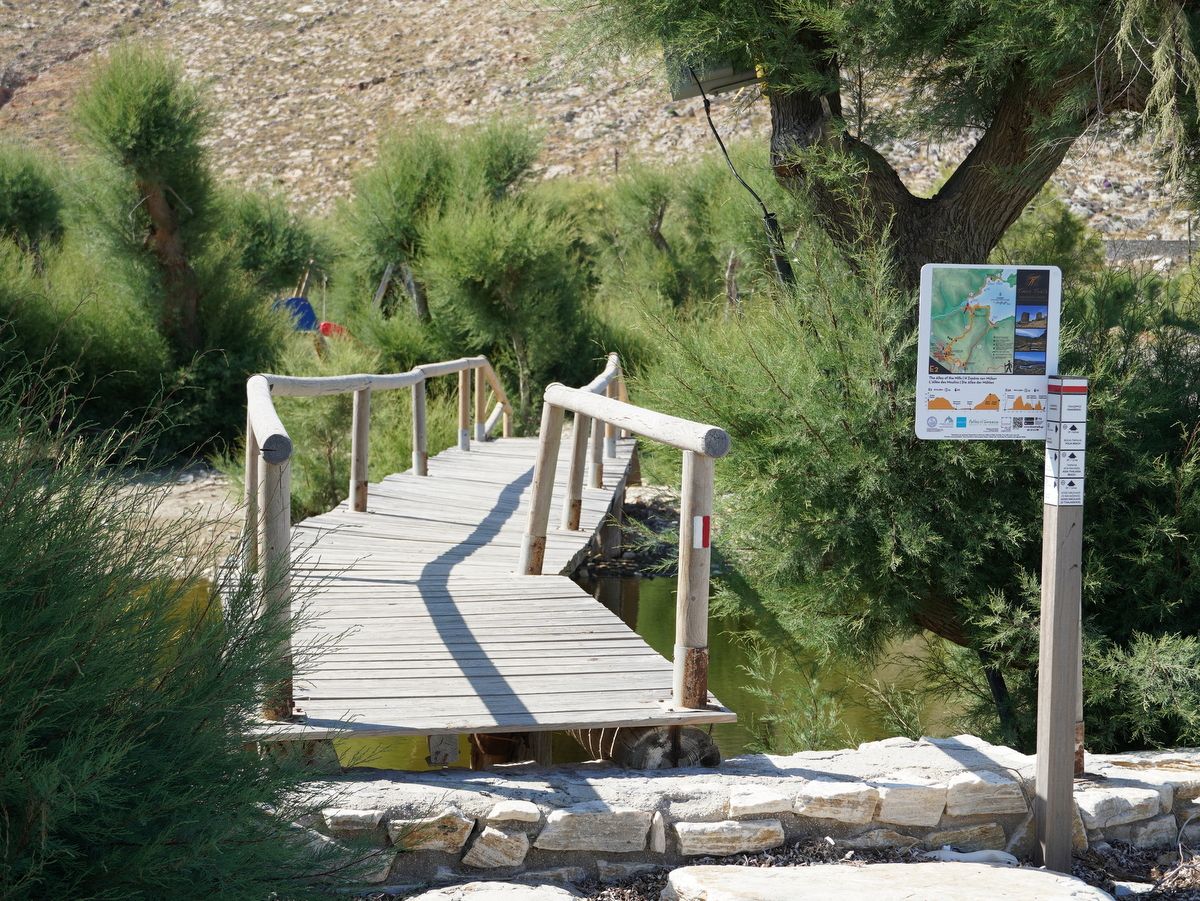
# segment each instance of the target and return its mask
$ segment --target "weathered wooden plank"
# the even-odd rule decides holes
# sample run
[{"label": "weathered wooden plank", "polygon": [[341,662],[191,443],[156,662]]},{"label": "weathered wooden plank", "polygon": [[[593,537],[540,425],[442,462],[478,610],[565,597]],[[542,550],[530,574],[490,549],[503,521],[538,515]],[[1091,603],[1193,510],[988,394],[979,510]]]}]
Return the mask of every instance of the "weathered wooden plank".
[{"label": "weathered wooden plank", "polygon": [[[623,689],[609,686],[602,690],[578,690],[525,698],[512,695],[481,697],[474,695],[455,697],[438,697],[436,704],[428,704],[428,712],[436,712],[448,717],[463,716],[496,716],[506,713],[531,713],[643,708],[653,712],[664,708],[661,690],[643,688]],[[350,711],[377,719],[383,716],[401,721],[414,713],[413,705],[404,699],[372,698],[354,698],[352,705],[338,699],[314,699],[303,704],[307,715],[341,717]]]},{"label": "weathered wooden plank", "polygon": [[383,723],[360,720],[309,717],[301,723],[264,723],[250,732],[250,736],[262,740],[309,740],[333,737],[373,737],[465,733],[488,733],[514,731],[563,731],[586,728],[631,728],[649,726],[736,722],[736,714],[715,706],[705,711],[661,711],[643,708],[509,714],[499,717],[442,717],[426,715],[413,716],[402,723]]},{"label": "weathered wooden plank", "polygon": [[[588,673],[561,674],[478,674],[421,679],[388,677],[330,680],[319,678],[295,681],[294,694],[295,699],[331,701],[342,699],[424,699],[435,696],[441,701],[456,698],[513,698],[531,707],[539,707],[544,699],[526,700],[530,696],[577,694],[601,695],[609,693],[587,688],[595,685],[596,671]],[[660,692],[670,689],[671,672],[651,671],[621,672],[621,691],[658,698]],[[646,693],[640,689],[657,690]]]}]

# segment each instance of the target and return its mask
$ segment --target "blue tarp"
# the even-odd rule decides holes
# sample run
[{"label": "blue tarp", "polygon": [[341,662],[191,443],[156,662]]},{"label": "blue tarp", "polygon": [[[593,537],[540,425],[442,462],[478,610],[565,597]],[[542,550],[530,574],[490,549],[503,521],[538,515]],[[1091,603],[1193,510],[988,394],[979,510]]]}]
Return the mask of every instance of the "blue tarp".
[{"label": "blue tarp", "polygon": [[277,300],[273,305],[273,309],[286,309],[292,317],[295,330],[303,332],[314,331],[317,327],[317,317],[313,308],[307,298],[300,296],[295,296],[282,300]]}]

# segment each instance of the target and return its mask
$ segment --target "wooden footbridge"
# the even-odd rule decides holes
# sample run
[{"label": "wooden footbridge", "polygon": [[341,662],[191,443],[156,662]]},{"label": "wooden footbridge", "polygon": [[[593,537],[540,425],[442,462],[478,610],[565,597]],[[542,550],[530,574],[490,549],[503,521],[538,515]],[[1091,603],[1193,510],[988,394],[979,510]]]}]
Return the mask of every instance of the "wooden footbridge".
[{"label": "wooden footbridge", "polygon": [[[517,734],[533,757],[547,758],[551,731],[570,731],[594,752],[609,756],[642,741],[680,748],[680,726],[734,721],[735,716],[707,692],[707,623],[713,459],[728,452],[725,431],[630,405],[616,354],[599,376],[582,389],[553,384],[546,390],[539,438],[511,438],[511,407],[488,358],[475,357],[424,365],[405,373],[314,378],[255,375],[247,384],[247,562],[262,579],[267,614],[280,615],[302,605],[306,615],[287,652],[314,645],[323,649],[311,662],[299,652],[292,682],[274,693],[255,737],[275,741],[357,736]],[[618,618],[568,578],[619,506],[636,461],[635,434],[683,450],[683,483],[675,660],[664,660]],[[324,514],[290,524],[291,442],[271,398],[349,393],[354,392],[350,499]],[[413,468],[369,485],[367,476],[370,403],[374,391],[412,390]],[[459,445],[428,457],[424,389],[432,377],[458,375]],[[569,443],[562,440],[566,411],[575,415]],[[487,415],[486,390],[495,404]],[[489,437],[501,423],[503,438]]]}]

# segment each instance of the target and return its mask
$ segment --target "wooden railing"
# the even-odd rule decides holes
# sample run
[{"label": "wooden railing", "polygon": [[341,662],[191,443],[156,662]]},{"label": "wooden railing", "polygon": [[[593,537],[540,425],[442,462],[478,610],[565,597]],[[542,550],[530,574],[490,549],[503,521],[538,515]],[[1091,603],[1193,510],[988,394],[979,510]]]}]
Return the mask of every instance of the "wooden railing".
[{"label": "wooden railing", "polygon": [[[724,429],[667,415],[628,403],[619,364],[612,355],[604,373],[586,387],[577,389],[554,383],[545,392],[529,516],[522,542],[518,572],[529,575],[541,575],[565,410],[574,412],[575,418],[562,528],[578,530],[585,465],[587,422],[591,421],[593,450],[603,422],[607,437],[607,456],[615,456],[617,429],[652,439],[683,451],[673,696],[676,708],[704,709],[708,701],[708,604],[711,555],[709,543],[713,494],[714,460],[728,453],[731,441]],[[597,485],[596,469],[603,465],[594,449],[591,485]]]},{"label": "wooden railing", "polygon": [[[273,397],[307,397],[354,393],[349,498],[352,510],[366,512],[368,497],[369,429],[371,392],[412,388],[412,468],[416,475],[427,476],[428,446],[426,419],[426,383],[429,378],[458,373],[458,446],[465,451],[470,449],[471,376],[474,372],[474,436],[477,441],[485,440],[502,418],[502,436],[512,436],[512,408],[493,368],[485,355],[421,365],[407,372],[388,374],[360,374],[326,377],[298,377],[269,374],[253,375],[247,382],[247,418],[245,463],[246,567],[260,576],[267,613],[285,618],[289,615],[290,521],[290,498],[292,442],[274,407]],[[281,719],[291,715],[291,684],[279,688],[263,713],[270,719]],[[486,417],[485,387],[491,388],[496,404]],[[283,651],[290,659],[290,648]]]}]

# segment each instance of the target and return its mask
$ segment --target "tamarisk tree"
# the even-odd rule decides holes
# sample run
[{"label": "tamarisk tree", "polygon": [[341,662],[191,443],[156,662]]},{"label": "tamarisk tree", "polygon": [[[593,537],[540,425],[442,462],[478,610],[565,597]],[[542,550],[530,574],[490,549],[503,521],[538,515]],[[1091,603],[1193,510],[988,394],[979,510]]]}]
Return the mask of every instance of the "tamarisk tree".
[{"label": "tamarisk tree", "polygon": [[[578,33],[590,46],[659,53],[698,70],[715,60],[750,60],[759,68],[771,121],[770,148],[773,171],[787,188],[810,199],[823,225],[844,245],[867,233],[890,236],[898,282],[914,287],[922,263],[983,260],[1055,171],[1074,143],[1086,132],[1127,119],[1141,126],[1121,134],[1154,133],[1169,176],[1185,175],[1197,147],[1196,113],[1200,74],[1195,43],[1200,10],[1179,0],[836,0],[568,0]],[[932,198],[914,194],[879,148],[882,140],[895,137],[930,139],[970,129],[979,134],[972,149]],[[863,201],[868,214],[865,223],[854,212]],[[875,97],[899,98],[884,110]]]}]

